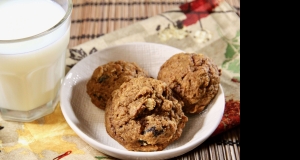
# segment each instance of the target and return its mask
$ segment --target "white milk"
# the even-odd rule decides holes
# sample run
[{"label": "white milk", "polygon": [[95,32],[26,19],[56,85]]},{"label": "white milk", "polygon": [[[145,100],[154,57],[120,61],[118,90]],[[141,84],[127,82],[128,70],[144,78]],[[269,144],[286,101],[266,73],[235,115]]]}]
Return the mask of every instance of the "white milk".
[{"label": "white milk", "polygon": [[49,29],[59,22],[65,16],[65,10],[57,4],[48,0],[0,0],[0,108],[4,108],[12,110],[23,111],[28,111],[44,105],[54,99],[59,91],[61,83],[65,73],[65,53],[69,42],[70,32],[70,23],[67,21],[57,29],[46,35],[29,41],[13,43],[1,43],[1,40],[10,40],[24,38],[38,34]]}]

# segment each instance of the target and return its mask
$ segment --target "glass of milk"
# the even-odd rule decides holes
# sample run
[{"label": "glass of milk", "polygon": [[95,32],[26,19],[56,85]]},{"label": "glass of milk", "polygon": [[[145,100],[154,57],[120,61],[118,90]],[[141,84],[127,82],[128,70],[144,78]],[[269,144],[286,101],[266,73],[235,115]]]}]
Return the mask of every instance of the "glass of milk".
[{"label": "glass of milk", "polygon": [[65,57],[70,37],[71,14],[73,7],[72,0],[0,0],[0,113],[1,118],[9,121],[30,122],[53,112],[59,101],[59,92],[62,81],[65,75]]}]

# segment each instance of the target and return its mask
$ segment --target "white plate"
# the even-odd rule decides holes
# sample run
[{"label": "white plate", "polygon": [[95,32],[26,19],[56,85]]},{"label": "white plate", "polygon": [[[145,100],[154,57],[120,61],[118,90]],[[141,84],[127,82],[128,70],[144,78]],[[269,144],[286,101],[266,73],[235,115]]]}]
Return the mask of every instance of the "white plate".
[{"label": "white plate", "polygon": [[115,46],[102,50],[92,54],[78,62],[68,73],[65,78],[62,87],[60,100],[62,112],[67,122],[74,131],[87,143],[96,149],[108,155],[121,159],[166,159],[179,156],[195,148],[205,141],[213,132],[217,127],[220,122],[223,115],[225,104],[225,99],[223,90],[221,86],[219,92],[212,102],[203,113],[191,116],[184,129],[181,137],[162,151],[152,152],[140,152],[128,151],[108,135],[105,128],[105,124],[104,111],[94,106],[86,92],[86,84],[93,72],[95,68],[111,61],[121,60],[135,62],[149,72],[152,77],[156,78],[160,67],[168,58],[177,53],[183,52],[183,51],[169,46],[151,43],[137,42],[139,43],[132,43]]}]

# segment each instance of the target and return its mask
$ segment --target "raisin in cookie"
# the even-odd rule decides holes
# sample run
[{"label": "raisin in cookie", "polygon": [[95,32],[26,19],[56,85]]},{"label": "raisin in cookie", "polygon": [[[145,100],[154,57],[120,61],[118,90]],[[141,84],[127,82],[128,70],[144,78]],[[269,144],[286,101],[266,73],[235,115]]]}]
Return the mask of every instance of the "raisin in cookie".
[{"label": "raisin in cookie", "polygon": [[128,150],[133,151],[140,151],[144,152],[159,151],[164,149],[171,143],[180,137],[188,119],[182,110],[182,101],[181,103],[173,97],[172,92],[165,82],[156,79],[143,77],[134,78],[129,81],[122,84],[119,89],[115,90],[112,94],[112,97],[108,100],[105,111],[105,124],[107,133]]},{"label": "raisin in cookie", "polygon": [[169,58],[161,67],[157,79],[158,79],[166,82],[173,91],[176,98],[181,99],[184,103],[183,110],[185,113],[189,113],[193,114],[202,112],[211,101],[216,95],[218,93],[220,80],[221,72],[208,56],[203,55],[205,54],[187,53],[178,53]]},{"label": "raisin in cookie", "polygon": [[96,68],[86,86],[87,88],[87,93],[90,97],[93,104],[99,108],[104,110],[106,105],[107,100],[111,97],[111,95],[112,91],[120,87],[120,85],[124,82],[128,81],[133,78],[143,76],[148,77],[148,73],[141,68],[136,64],[132,62],[127,62],[123,61],[119,60],[121,61],[115,61],[107,63]]}]

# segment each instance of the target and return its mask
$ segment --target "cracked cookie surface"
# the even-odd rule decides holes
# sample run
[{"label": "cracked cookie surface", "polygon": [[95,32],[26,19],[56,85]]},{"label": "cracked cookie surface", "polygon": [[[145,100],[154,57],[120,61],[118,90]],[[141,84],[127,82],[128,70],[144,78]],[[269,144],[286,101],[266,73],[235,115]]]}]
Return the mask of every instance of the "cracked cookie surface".
[{"label": "cracked cookie surface", "polygon": [[147,72],[140,67],[135,63],[131,62],[121,61],[115,61],[107,63],[96,68],[93,73],[89,81],[88,81],[86,85],[87,89],[86,91],[87,93],[90,97],[93,104],[99,108],[103,110],[105,110],[106,103],[109,98],[111,97],[111,93],[116,89],[120,87],[121,84],[130,80],[130,79],[142,76],[149,77]]},{"label": "cracked cookie surface", "polygon": [[140,151],[144,152],[159,151],[164,149],[171,143],[180,137],[188,119],[184,114],[182,110],[182,103],[175,99],[171,90],[165,82],[156,79],[144,77],[137,77],[139,78],[134,78],[129,81],[122,84],[119,89],[115,90],[112,94],[112,97],[108,100],[105,111],[105,126],[108,134],[128,150],[133,151]]},{"label": "cracked cookie surface", "polygon": [[209,57],[203,54],[189,53],[178,53],[169,58],[161,67],[159,71],[157,79],[161,80],[166,82],[173,91],[176,98],[181,99],[184,103],[183,110],[185,113],[189,113],[193,114],[202,112],[211,101],[216,95],[218,93],[220,81],[221,71],[213,62]]}]

